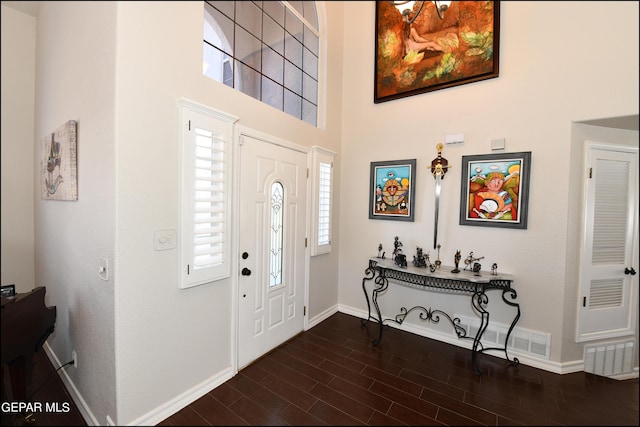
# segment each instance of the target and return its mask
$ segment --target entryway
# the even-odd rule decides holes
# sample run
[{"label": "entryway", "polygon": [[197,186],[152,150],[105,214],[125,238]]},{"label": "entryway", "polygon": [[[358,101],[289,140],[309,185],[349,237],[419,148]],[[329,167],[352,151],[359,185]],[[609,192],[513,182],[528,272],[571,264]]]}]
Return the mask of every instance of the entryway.
[{"label": "entryway", "polygon": [[301,149],[285,146],[277,141],[241,134],[239,151],[240,183],[239,241],[238,320],[238,369],[242,368],[303,330],[306,274],[307,162],[307,154]]}]

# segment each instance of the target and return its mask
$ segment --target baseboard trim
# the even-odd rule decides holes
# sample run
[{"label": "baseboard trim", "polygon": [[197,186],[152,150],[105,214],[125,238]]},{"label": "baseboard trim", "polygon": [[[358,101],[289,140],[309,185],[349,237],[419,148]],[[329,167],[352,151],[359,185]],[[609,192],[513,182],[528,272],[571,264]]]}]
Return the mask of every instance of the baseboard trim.
[{"label": "baseboard trim", "polygon": [[[517,357],[521,364],[559,374],[565,374],[584,371],[584,360],[577,360],[568,362],[560,363],[544,359],[538,359],[528,354],[521,353],[509,347],[509,353],[510,357]],[[472,343],[468,340],[461,340],[452,335],[443,334],[420,325],[404,323],[401,326],[391,321],[388,325],[395,328],[460,347],[471,349]],[[337,305],[337,311],[364,319],[368,318],[368,312],[354,307],[342,305]],[[638,378],[638,368],[635,368],[634,373],[618,379],[623,379]],[[487,354],[507,360],[503,352],[493,352]]]},{"label": "baseboard trim", "polygon": [[177,396],[169,401],[137,419],[128,424],[130,425],[142,426],[147,425],[156,425],[208,393],[233,377],[235,374],[232,367],[228,367],[215,375]]},{"label": "baseboard trim", "polygon": [[[63,383],[81,414],[88,426],[97,426],[101,425],[82,396],[65,369],[62,369],[58,372]],[[54,366],[62,366],[62,363],[47,341],[45,342],[42,348],[45,352],[47,356]]]}]

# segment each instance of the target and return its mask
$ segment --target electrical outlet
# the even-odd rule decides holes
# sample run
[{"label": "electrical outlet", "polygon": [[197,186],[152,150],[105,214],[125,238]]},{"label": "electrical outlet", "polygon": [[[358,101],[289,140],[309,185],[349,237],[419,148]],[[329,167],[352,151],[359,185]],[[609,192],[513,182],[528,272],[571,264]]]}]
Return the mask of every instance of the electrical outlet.
[{"label": "electrical outlet", "polygon": [[71,355],[73,362],[73,366],[77,368],[78,367],[78,363],[77,354],[75,350],[73,350]]}]

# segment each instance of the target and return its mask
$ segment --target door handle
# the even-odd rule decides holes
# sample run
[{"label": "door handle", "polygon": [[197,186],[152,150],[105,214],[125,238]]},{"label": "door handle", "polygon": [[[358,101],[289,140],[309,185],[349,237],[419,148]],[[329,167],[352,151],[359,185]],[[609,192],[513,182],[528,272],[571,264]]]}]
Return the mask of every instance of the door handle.
[{"label": "door handle", "polygon": [[634,268],[632,267],[631,269],[627,268],[625,268],[625,274],[631,274],[632,276],[636,274],[636,272]]},{"label": "door handle", "polygon": [[251,274],[251,270],[245,267],[245,268],[242,269],[241,274],[244,276],[250,276]]}]

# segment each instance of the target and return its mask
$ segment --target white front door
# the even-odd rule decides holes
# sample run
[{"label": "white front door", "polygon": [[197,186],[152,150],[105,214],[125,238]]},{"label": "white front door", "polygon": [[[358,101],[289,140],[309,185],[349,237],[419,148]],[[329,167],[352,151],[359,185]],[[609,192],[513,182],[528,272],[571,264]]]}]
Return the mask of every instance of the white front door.
[{"label": "white front door", "polygon": [[587,147],[586,170],[585,213],[583,237],[582,260],[577,342],[631,335],[635,332],[636,318],[638,307],[638,277],[635,272],[638,268],[637,204],[638,190],[638,152],[636,148],[608,146],[590,142]]},{"label": "white front door", "polygon": [[239,266],[238,355],[238,369],[242,368],[303,330],[304,324],[306,235],[307,177],[307,158],[306,153],[242,134],[240,144],[240,197]]}]

